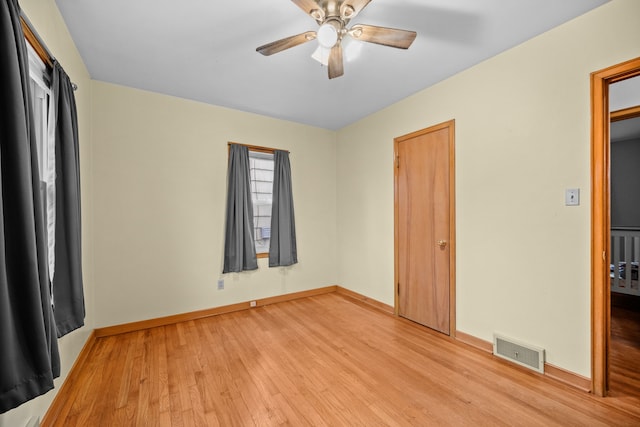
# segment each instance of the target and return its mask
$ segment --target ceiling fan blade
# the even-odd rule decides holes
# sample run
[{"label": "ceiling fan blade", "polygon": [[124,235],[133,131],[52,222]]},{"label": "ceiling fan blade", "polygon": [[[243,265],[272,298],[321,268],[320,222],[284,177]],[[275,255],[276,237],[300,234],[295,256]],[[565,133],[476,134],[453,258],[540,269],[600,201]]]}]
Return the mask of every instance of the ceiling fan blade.
[{"label": "ceiling fan blade", "polygon": [[307,14],[314,18],[320,25],[324,18],[324,11],[322,7],[314,0],[292,0],[293,4],[294,3]]},{"label": "ceiling fan blade", "polygon": [[338,42],[331,50],[329,58],[328,69],[328,73],[329,79],[331,79],[342,76],[344,74],[343,61],[342,45]]},{"label": "ceiling fan blade", "polygon": [[341,5],[340,10],[341,18],[348,21],[353,18],[365,8],[369,4],[371,0],[347,0]]},{"label": "ceiling fan blade", "polygon": [[299,45],[315,39],[316,37],[316,31],[309,31],[304,33],[289,37],[266,44],[257,48],[256,51],[266,56],[268,56],[282,51]]},{"label": "ceiling fan blade", "polygon": [[417,32],[391,28],[357,24],[352,27],[348,32],[354,39],[358,40],[397,48],[408,49],[417,36]]}]

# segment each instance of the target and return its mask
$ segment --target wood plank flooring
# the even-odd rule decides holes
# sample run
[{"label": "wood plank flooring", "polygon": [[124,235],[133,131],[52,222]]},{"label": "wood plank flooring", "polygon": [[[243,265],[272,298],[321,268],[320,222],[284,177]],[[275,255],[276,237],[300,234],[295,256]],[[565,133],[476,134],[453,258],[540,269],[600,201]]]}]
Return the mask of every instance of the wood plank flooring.
[{"label": "wood plank flooring", "polygon": [[640,406],[640,297],[612,293],[611,324],[610,369],[610,385],[609,396],[616,399],[620,402],[620,407],[624,407],[631,411],[638,410]]},{"label": "wood plank flooring", "polygon": [[571,426],[640,425],[640,407],[632,407],[620,397],[598,398],[532,372],[523,370],[483,352],[400,318],[396,318],[342,295],[331,293],[219,316],[99,339],[78,379],[77,386],[55,422],[57,426],[237,426],[305,425],[332,426],[457,426]]}]

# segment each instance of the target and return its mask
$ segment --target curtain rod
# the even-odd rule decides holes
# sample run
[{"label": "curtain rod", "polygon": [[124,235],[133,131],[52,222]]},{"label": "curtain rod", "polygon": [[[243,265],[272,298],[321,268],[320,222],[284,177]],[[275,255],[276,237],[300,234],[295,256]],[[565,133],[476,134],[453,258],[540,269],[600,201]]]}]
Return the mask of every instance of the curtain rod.
[{"label": "curtain rod", "polygon": [[247,144],[243,144],[229,141],[231,142],[228,142],[228,146],[232,145],[233,144],[238,145],[245,146],[250,149],[248,150],[267,153],[272,153],[277,150],[284,151],[288,153],[291,153],[287,150],[282,150],[268,147],[251,145]]},{"label": "curtain rod", "polygon": [[[22,10],[20,10],[20,19],[23,30],[24,36],[34,49],[42,61],[50,67],[53,67],[55,58],[41,38],[28,18]],[[72,82],[72,87],[74,91],[78,89],[78,86]]]}]

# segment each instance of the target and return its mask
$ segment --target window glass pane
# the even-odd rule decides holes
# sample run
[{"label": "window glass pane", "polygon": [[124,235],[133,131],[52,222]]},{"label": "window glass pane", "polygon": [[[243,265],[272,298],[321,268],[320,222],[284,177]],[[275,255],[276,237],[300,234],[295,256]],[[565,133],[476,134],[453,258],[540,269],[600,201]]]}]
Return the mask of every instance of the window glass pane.
[{"label": "window glass pane", "polygon": [[45,125],[45,102],[44,98],[45,94],[43,89],[33,80],[30,80],[33,112],[33,120],[34,124],[37,149],[40,180],[44,182],[46,175],[46,169],[47,164],[45,160],[47,157],[46,149],[48,145],[44,143],[46,126]]},{"label": "window glass pane", "polygon": [[271,215],[272,205],[273,178],[274,162],[272,153],[265,153],[253,151],[249,151],[250,167],[251,184],[254,219],[254,233],[255,237],[256,253],[268,253],[270,240]]}]

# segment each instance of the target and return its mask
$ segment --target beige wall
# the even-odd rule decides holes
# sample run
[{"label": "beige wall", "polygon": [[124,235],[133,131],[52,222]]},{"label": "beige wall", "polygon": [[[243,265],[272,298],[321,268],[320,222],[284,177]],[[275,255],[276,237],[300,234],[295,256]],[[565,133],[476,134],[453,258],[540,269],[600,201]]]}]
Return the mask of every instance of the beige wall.
[{"label": "beige wall", "polygon": [[[489,342],[495,331],[547,349],[547,362],[590,378],[590,91],[589,74],[595,71],[640,55],[640,28],[637,24],[640,5],[636,0],[616,0],[589,13],[366,118],[338,132],[338,188],[339,284],[393,305],[393,138],[451,119],[456,119],[457,329]],[[581,206],[564,207],[564,189],[581,188]]]},{"label": "beige wall", "polygon": [[[95,236],[97,326],[105,326],[191,311],[336,284],[336,144],[334,132],[167,96],[94,81],[93,89]],[[227,146],[228,141],[290,150],[299,257],[299,264],[285,268],[268,268],[266,259],[259,260],[258,271],[222,275],[226,194]],[[225,279],[225,290],[217,291],[217,279]]]},{"label": "beige wall", "polygon": [[57,58],[71,79],[79,88],[75,94],[77,103],[80,139],[83,239],[83,271],[86,309],[87,313],[84,327],[69,334],[59,340],[61,363],[61,377],[55,381],[56,388],[44,395],[0,416],[0,427],[24,426],[31,417],[42,417],[65,378],[90,333],[94,327],[94,310],[93,305],[94,287],[92,261],[93,257],[92,248],[92,197],[93,193],[91,175],[92,165],[91,130],[91,83],[89,75],[61,16],[53,0],[20,0],[20,5],[53,55]]}]

